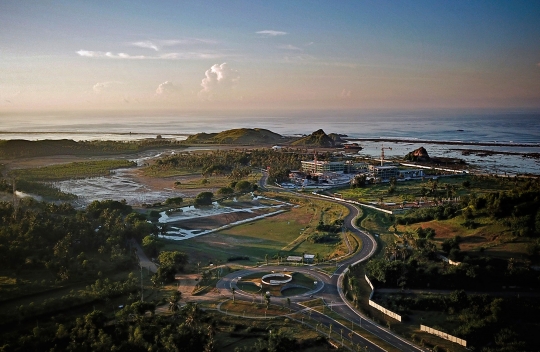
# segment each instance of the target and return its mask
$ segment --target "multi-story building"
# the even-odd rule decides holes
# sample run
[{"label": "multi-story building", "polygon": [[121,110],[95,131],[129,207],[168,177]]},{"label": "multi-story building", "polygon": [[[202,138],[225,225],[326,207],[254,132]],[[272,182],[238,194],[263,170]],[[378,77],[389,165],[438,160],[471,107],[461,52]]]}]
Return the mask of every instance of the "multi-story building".
[{"label": "multi-story building", "polygon": [[368,169],[368,164],[363,162],[358,163],[354,163],[350,161],[322,161],[314,160],[312,161],[301,161],[302,168],[302,172],[314,174],[316,173],[339,172],[355,173],[362,172],[366,172]]},{"label": "multi-story building", "polygon": [[369,170],[373,177],[378,178],[382,180],[388,180],[392,177],[396,177],[397,178],[399,173],[398,171],[398,167],[396,166],[389,166],[369,165]]}]

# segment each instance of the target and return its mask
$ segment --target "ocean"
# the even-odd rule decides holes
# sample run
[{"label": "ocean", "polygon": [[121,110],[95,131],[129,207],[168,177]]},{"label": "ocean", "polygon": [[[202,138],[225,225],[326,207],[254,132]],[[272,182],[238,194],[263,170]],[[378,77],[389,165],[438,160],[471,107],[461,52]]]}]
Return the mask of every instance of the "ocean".
[{"label": "ocean", "polygon": [[[165,138],[185,139],[188,135],[200,132],[217,132],[234,128],[264,128],[283,135],[303,135],[322,128],[327,133],[338,133],[352,138],[373,140],[361,140],[363,155],[377,157],[383,144],[393,149],[384,151],[388,157],[401,156],[421,146],[425,147],[430,155],[461,158],[487,172],[506,173],[525,173],[540,174],[539,159],[525,157],[511,153],[540,153],[540,114],[536,113],[421,113],[357,115],[334,112],[297,112],[285,116],[272,114],[251,116],[189,114],[154,116],[137,115],[81,116],[64,114],[35,116],[1,115],[0,139],[23,139],[32,140],[55,139],[92,140],[134,140],[146,138],[155,138],[158,134]],[[481,155],[474,153],[469,155],[461,149],[469,149],[502,152],[507,154]],[[428,141],[443,142],[459,142],[467,145],[453,145],[432,143]],[[477,143],[489,143],[494,145],[481,146]],[[389,142],[388,138],[400,141]]]}]

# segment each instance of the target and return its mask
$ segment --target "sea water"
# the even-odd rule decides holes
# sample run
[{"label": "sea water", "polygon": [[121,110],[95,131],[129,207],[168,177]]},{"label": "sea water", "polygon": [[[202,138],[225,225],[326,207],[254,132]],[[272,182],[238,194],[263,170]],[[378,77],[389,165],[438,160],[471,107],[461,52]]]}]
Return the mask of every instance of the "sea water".
[{"label": "sea water", "polygon": [[[382,145],[393,148],[384,151],[387,157],[399,157],[421,146],[425,147],[432,156],[461,158],[470,163],[476,164],[486,172],[527,173],[540,174],[540,163],[538,159],[525,158],[520,155],[508,155],[498,154],[485,156],[465,155],[459,149],[470,149],[517,153],[540,153],[540,113],[449,113],[443,112],[425,113],[360,114],[326,111],[301,111],[285,114],[264,114],[239,116],[231,114],[206,114],[197,113],[177,115],[171,114],[161,116],[135,115],[90,115],[64,114],[37,116],[8,115],[0,116],[0,139],[23,139],[32,140],[55,139],[92,140],[134,140],[161,137],[182,140],[191,134],[202,132],[217,132],[234,128],[264,128],[283,135],[299,135],[308,134],[320,128],[327,133],[336,133],[346,135],[350,138],[375,139],[371,141],[361,141],[364,156],[379,157]],[[428,141],[470,143],[464,146],[430,143]],[[476,143],[492,143],[496,145],[481,146]],[[389,142],[388,139],[396,139],[400,142]]]}]

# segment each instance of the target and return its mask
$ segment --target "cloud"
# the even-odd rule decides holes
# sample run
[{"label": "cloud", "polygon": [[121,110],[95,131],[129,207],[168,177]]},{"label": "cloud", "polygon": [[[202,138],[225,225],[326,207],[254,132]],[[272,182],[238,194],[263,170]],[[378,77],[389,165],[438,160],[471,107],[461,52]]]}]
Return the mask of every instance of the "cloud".
[{"label": "cloud", "polygon": [[111,89],[112,87],[123,84],[122,82],[116,81],[108,81],[104,82],[100,82],[96,83],[93,87],[93,90],[95,94],[100,94]]},{"label": "cloud", "polygon": [[196,38],[187,38],[185,39],[177,39],[155,40],[151,41],[149,40],[133,42],[129,43],[129,45],[141,48],[151,49],[155,51],[160,51],[164,48],[185,45],[210,44],[215,44],[216,41],[204,39]]},{"label": "cloud", "polygon": [[277,47],[281,49],[292,50],[296,50],[300,51],[304,50],[300,48],[292,45],[290,44],[286,45],[281,45]]},{"label": "cloud", "polygon": [[150,41],[140,41],[138,42],[134,42],[130,44],[137,47],[152,49],[156,51],[160,51],[159,50],[158,46]]},{"label": "cloud", "polygon": [[260,34],[265,37],[271,37],[287,35],[288,33],[283,31],[267,30],[264,30],[256,32],[256,34]]},{"label": "cloud", "polygon": [[203,88],[198,94],[201,99],[206,100],[221,100],[229,98],[232,91],[240,77],[237,71],[232,69],[226,63],[220,64],[222,65],[216,64],[214,65],[204,73],[206,77],[202,80],[201,85]]},{"label": "cloud", "polygon": [[145,59],[148,57],[140,55],[136,56],[135,56],[124,53],[121,53],[115,54],[111,52],[91,51],[84,50],[80,50],[75,53],[83,57],[100,58],[126,59]]},{"label": "cloud", "polygon": [[121,59],[138,60],[158,60],[163,59],[163,60],[186,59],[215,59],[223,57],[224,55],[220,53],[212,52],[195,52],[173,53],[166,53],[156,56],[134,55],[123,53],[118,53],[95,51],[80,50],[76,52],[80,57],[99,58]]},{"label": "cloud", "polygon": [[215,59],[223,57],[224,55],[219,53],[211,52],[188,52],[180,53],[174,52],[176,53],[169,53],[161,55],[155,58],[160,59]]},{"label": "cloud", "polygon": [[181,90],[181,87],[179,86],[174,85],[173,83],[169,81],[165,81],[158,86],[155,93],[156,96],[164,97],[168,97],[172,95],[178,94]]},{"label": "cloud", "polygon": [[93,51],[82,50],[82,49],[76,52],[79,55],[83,57],[97,57],[102,56],[102,53]]}]

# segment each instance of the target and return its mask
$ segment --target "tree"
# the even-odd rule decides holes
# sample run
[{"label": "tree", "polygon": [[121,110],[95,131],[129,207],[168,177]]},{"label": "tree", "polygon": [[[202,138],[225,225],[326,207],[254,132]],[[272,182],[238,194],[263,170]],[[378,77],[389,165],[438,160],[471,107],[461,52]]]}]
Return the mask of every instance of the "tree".
[{"label": "tree", "polygon": [[164,251],[159,254],[158,259],[161,266],[173,267],[176,271],[182,271],[184,266],[188,261],[188,257],[185,253],[177,251]]},{"label": "tree", "polygon": [[229,187],[222,187],[217,191],[218,195],[224,196],[229,195],[234,193],[234,192],[233,188]]},{"label": "tree", "polygon": [[195,199],[195,206],[211,205],[212,203],[213,193],[211,192],[202,192],[198,194]]},{"label": "tree", "polygon": [[270,304],[270,296],[269,294],[265,294],[265,299],[266,309],[268,309]]},{"label": "tree", "polygon": [[178,205],[182,203],[183,202],[183,198],[181,197],[171,197],[173,198],[168,198],[164,203],[167,205]]},{"label": "tree", "polygon": [[235,294],[236,288],[234,287],[232,287],[231,290],[233,298],[233,302],[235,302]]},{"label": "tree", "polygon": [[353,179],[351,181],[351,186],[352,188],[356,188],[361,187],[359,188],[365,187],[366,183],[366,175],[362,174],[357,174],[359,175],[355,175]]},{"label": "tree", "polygon": [[235,190],[238,192],[248,192],[252,190],[252,185],[249,181],[243,180],[241,181],[239,181],[235,186]]},{"label": "tree", "polygon": [[147,235],[149,236],[144,237],[142,241],[142,245],[144,250],[152,257],[156,257],[158,255],[158,251],[163,245],[162,241],[155,237],[151,235]]},{"label": "tree", "polygon": [[170,298],[168,310],[174,314],[175,314],[179,311],[179,307],[178,303],[181,298],[181,292],[177,291],[175,291],[173,295]]}]

